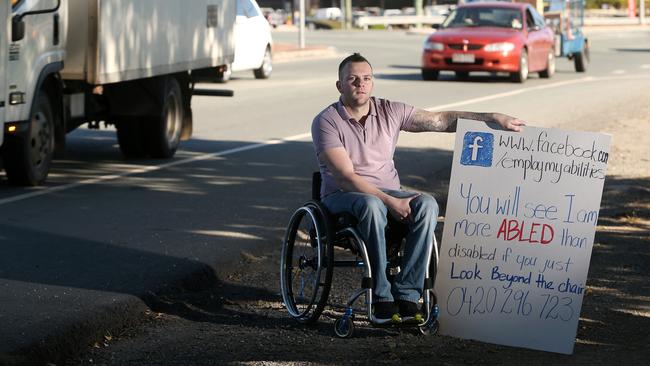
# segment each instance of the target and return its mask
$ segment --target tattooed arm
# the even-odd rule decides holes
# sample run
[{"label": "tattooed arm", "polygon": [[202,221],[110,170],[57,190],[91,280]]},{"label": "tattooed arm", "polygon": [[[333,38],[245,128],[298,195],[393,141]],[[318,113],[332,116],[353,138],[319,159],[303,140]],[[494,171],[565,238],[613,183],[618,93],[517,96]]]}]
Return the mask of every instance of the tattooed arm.
[{"label": "tattooed arm", "polygon": [[413,116],[413,120],[411,126],[407,131],[412,132],[455,132],[458,119],[461,118],[496,123],[505,129],[521,132],[521,126],[525,126],[525,122],[519,119],[500,113],[482,113],[455,111],[451,111],[433,112],[420,109],[416,109]]}]

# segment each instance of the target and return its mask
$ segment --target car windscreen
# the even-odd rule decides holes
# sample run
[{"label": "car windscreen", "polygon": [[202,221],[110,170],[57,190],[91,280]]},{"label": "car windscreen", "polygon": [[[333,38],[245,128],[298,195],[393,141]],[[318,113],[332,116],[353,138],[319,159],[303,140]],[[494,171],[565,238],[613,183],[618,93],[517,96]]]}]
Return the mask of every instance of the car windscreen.
[{"label": "car windscreen", "polygon": [[445,20],[442,25],[443,28],[468,27],[499,27],[517,29],[521,29],[523,26],[521,11],[519,9],[492,7],[461,7],[454,10]]}]

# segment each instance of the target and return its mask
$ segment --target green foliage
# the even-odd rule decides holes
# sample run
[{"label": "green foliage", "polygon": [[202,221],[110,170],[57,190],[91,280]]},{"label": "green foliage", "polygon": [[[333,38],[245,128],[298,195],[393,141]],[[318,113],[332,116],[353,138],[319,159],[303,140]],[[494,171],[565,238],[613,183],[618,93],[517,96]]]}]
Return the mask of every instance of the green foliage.
[{"label": "green foliage", "polygon": [[[601,9],[603,4],[608,4],[611,8],[622,9],[626,9],[628,6],[628,0],[586,0],[586,8],[591,9]],[[650,5],[650,0],[645,0],[646,11]],[[639,4],[638,5],[639,0],[635,0],[637,3],[637,9]]]},{"label": "green foliage", "polygon": [[315,19],[310,21],[315,29],[341,29],[341,21],[335,20],[315,20]]}]

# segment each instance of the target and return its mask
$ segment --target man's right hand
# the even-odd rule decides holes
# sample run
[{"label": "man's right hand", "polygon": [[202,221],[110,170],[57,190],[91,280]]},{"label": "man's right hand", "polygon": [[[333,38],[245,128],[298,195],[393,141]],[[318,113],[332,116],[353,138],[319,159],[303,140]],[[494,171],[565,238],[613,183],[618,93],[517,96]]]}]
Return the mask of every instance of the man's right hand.
[{"label": "man's right hand", "polygon": [[411,212],[410,201],[417,197],[419,195],[416,195],[405,198],[401,198],[391,197],[390,201],[386,203],[390,214],[396,219],[402,222],[406,222],[411,220]]}]

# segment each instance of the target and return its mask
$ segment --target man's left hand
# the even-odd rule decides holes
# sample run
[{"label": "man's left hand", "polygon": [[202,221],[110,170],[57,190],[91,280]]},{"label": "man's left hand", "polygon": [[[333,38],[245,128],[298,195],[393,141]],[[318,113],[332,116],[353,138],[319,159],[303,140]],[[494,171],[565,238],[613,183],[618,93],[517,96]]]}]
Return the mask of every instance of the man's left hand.
[{"label": "man's left hand", "polygon": [[494,113],[494,119],[499,125],[505,129],[510,130],[517,132],[522,132],[522,127],[526,125],[524,121],[514,117],[499,113]]}]

